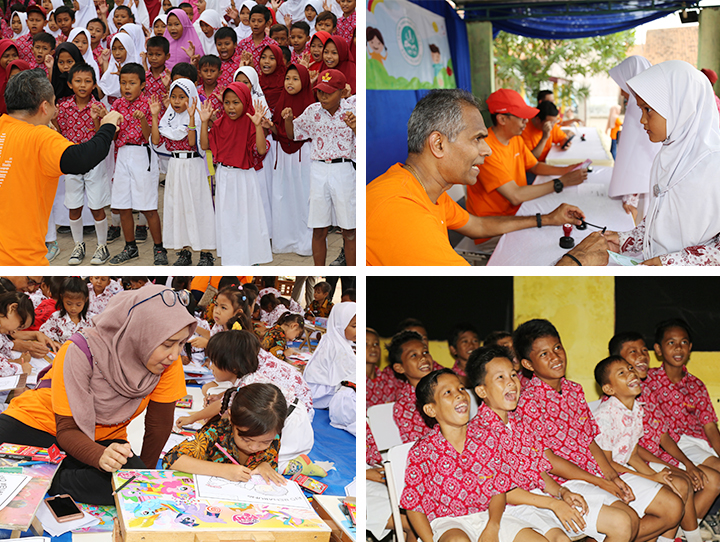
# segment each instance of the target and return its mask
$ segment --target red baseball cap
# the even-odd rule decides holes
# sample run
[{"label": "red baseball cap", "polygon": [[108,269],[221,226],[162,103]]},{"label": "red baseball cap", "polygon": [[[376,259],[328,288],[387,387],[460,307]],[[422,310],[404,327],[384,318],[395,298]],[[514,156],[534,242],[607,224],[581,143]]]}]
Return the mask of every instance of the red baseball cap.
[{"label": "red baseball cap", "polygon": [[44,17],[46,17],[46,13],[43,7],[38,5],[32,5],[27,7],[26,13],[28,14],[32,12],[37,12],[41,13]]},{"label": "red baseball cap", "polygon": [[491,114],[510,114],[520,118],[529,119],[533,118],[539,114],[539,109],[528,106],[520,95],[516,91],[509,89],[500,89],[490,95],[486,101]]},{"label": "red baseball cap", "polygon": [[322,72],[318,77],[317,83],[314,88],[314,90],[319,90],[327,93],[331,93],[345,88],[347,81],[345,75],[338,70],[329,69]]},{"label": "red baseball cap", "polygon": [[704,68],[700,70],[709,80],[711,83],[711,85],[714,85],[716,81],[717,83],[718,77],[717,73],[714,70],[710,69]]}]

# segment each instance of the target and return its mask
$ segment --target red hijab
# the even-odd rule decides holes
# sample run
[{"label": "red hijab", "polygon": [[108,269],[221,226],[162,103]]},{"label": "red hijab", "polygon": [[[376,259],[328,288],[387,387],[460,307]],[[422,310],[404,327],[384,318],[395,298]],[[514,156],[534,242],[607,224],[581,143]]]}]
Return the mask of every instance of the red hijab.
[{"label": "red hijab", "polygon": [[285,122],[281,114],[284,108],[291,108],[295,118],[301,115],[308,106],[315,102],[315,98],[307,68],[298,63],[288,66],[286,73],[293,69],[298,72],[302,86],[300,92],[294,95],[290,95],[284,88],[275,108],[273,113],[273,117],[277,130],[277,135],[274,139],[278,140],[283,150],[288,154],[292,154],[298,151],[305,141],[295,141],[288,138],[285,129]]},{"label": "red hijab", "polygon": [[25,71],[31,69],[30,64],[23,60],[18,59],[11,62],[7,65],[5,69],[6,77],[6,81],[9,81],[10,75],[12,68],[16,67],[20,69],[20,71]]},{"label": "red hijab", "polygon": [[[331,34],[325,31],[318,31],[312,36],[310,44],[317,37],[323,45],[323,49],[327,40],[331,38]],[[316,62],[311,63],[310,67],[310,71],[317,71],[319,74],[322,70],[323,62],[322,53],[320,59],[320,60]]]},{"label": "red hijab", "polygon": [[275,71],[269,75],[265,75],[262,70],[259,70],[259,81],[270,110],[274,110],[278,100],[284,89],[284,82],[286,69],[285,60],[280,46],[275,43],[273,43],[263,48],[262,54],[269,48],[274,56],[277,63]]},{"label": "red hijab", "polygon": [[336,69],[345,75],[348,84],[350,85],[352,95],[356,94],[356,66],[355,61],[348,44],[345,40],[336,36],[332,36],[326,40],[323,52],[323,56],[328,43],[332,42],[336,46],[339,57],[339,62],[337,66],[331,68],[325,64],[324,59],[321,67],[320,72],[330,69]]},{"label": "red hijab", "polygon": [[240,99],[243,105],[243,113],[239,119],[233,120],[229,118],[227,114],[223,114],[214,124],[208,135],[210,147],[216,161],[225,165],[247,170],[254,168],[255,164],[252,153],[252,148],[255,142],[256,134],[255,126],[246,113],[251,115],[255,113],[249,89],[243,83],[233,82],[227,86],[223,93],[223,98],[228,91],[234,92]]},{"label": "red hijab", "polygon": [[[0,114],[4,114],[7,113],[4,95],[7,83],[7,77],[8,71],[4,70],[0,70]],[[8,39],[2,39],[0,42],[0,57],[11,47],[15,48],[17,52],[17,48],[12,40]]]}]

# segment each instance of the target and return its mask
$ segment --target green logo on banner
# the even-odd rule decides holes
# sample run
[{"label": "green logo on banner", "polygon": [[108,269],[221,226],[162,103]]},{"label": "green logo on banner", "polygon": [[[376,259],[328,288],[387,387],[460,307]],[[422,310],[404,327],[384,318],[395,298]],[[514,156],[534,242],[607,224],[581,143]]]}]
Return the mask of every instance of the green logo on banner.
[{"label": "green logo on banner", "polygon": [[416,29],[412,20],[404,16],[397,24],[396,29],[397,40],[399,48],[404,59],[411,65],[416,66],[420,64],[422,60],[423,52],[420,42],[418,38]]}]

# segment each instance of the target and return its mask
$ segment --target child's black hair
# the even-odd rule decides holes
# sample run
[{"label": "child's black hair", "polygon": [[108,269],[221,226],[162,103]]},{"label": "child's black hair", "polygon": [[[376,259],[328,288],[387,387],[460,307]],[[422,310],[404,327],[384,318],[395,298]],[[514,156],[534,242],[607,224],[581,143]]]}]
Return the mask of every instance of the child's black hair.
[{"label": "child's black hair", "polygon": [[609,377],[610,367],[615,363],[619,362],[628,363],[625,359],[618,355],[612,355],[600,361],[596,366],[594,370],[594,376],[596,381],[600,388],[609,383]]},{"label": "child's black hair", "polygon": [[217,55],[211,54],[206,54],[199,59],[198,65],[201,70],[206,65],[220,69],[221,69],[222,65],[222,61]]},{"label": "child's black hair", "polygon": [[218,291],[229,286],[235,286],[236,288],[241,285],[240,279],[236,276],[224,276],[219,280],[218,287]]},{"label": "child's black hair", "polygon": [[0,294],[3,293],[13,292],[17,290],[15,286],[10,280],[5,277],[0,277]]},{"label": "child's black hair", "polygon": [[216,44],[218,40],[226,38],[230,38],[234,44],[237,44],[237,34],[233,28],[227,27],[220,27],[216,32],[214,36],[214,40]]},{"label": "child's black hair", "polygon": [[684,319],[678,318],[674,318],[663,321],[657,324],[655,332],[655,344],[661,344],[666,331],[672,328],[679,328],[684,330],[687,333],[688,339],[692,344],[692,333],[689,324]]},{"label": "child's black hair", "polygon": [[80,314],[80,319],[85,319],[89,308],[89,291],[85,282],[79,277],[66,277],[60,288],[59,297],[56,303],[56,309],[60,311],[60,317],[64,317],[67,313],[63,303],[63,296],[70,294],[79,294],[85,296],[85,302],[82,310]]},{"label": "child's black hair", "polygon": [[251,283],[243,285],[243,289],[247,295],[248,301],[248,305],[253,312],[259,292],[258,287],[254,284]]},{"label": "child's black hair", "polygon": [[310,34],[310,28],[309,24],[305,21],[297,21],[293,23],[292,23],[290,31],[292,31],[292,29],[301,29],[309,38]]},{"label": "child's black hair", "polygon": [[487,364],[495,358],[507,358],[512,364],[512,353],[505,347],[495,344],[481,347],[473,351],[469,357],[466,367],[467,378],[466,381],[468,388],[474,388],[480,385],[484,385],[487,371]]},{"label": "child's black hair", "polygon": [[393,336],[390,343],[386,347],[391,368],[396,377],[400,380],[407,381],[407,377],[395,370],[395,364],[402,364],[402,358],[403,346],[410,341],[418,341],[422,342],[422,337],[417,332],[405,330],[407,331],[402,331]]},{"label": "child's black hair", "polygon": [[345,297],[348,297],[352,302],[356,302],[356,292],[355,288],[348,288],[342,292],[341,299]]},{"label": "child's black hair", "polygon": [[15,3],[10,6],[10,11],[11,13],[16,12],[20,12],[24,13],[26,12],[26,8],[24,4],[19,2]]},{"label": "child's black hair", "polygon": [[331,285],[327,282],[323,281],[318,283],[313,287],[313,290],[320,290],[324,293],[329,295],[331,293],[332,289]]},{"label": "child's black hair", "polygon": [[50,292],[50,298],[56,301],[59,299],[60,294],[60,290],[65,277],[59,276],[44,276],[42,282],[42,283],[46,285]]},{"label": "child's black hair", "polygon": [[280,301],[276,298],[274,294],[269,293],[264,295],[260,299],[260,308],[267,312],[270,312],[280,304]]},{"label": "child's black hair", "polygon": [[12,291],[0,294],[0,316],[6,317],[8,316],[9,308],[12,304],[17,304],[16,312],[24,325],[30,318],[30,323],[28,327],[32,326],[35,320],[35,310],[32,302],[28,296],[21,292],[15,291]]},{"label": "child's black hair", "polygon": [[177,7],[181,9],[185,8],[186,7],[192,8],[192,5],[188,2],[181,2]]},{"label": "child's black hair", "polygon": [[454,326],[453,327],[448,338],[448,345],[454,348],[458,347],[457,346],[457,342],[462,334],[466,332],[471,332],[479,337],[477,330],[472,324],[465,322],[459,323]]},{"label": "child's black hair", "polygon": [[380,336],[379,334],[375,329],[368,327],[366,327],[366,332],[375,335],[379,340]]},{"label": "child's black hair", "polygon": [[205,349],[206,357],[219,369],[230,372],[238,377],[258,371],[258,356],[261,347],[259,339],[252,331],[242,330],[230,330],[215,334],[209,340]]},{"label": "child's black hair", "polygon": [[290,307],[290,301],[287,299],[281,296],[282,297],[277,297],[278,302],[284,306],[289,309]]},{"label": "child's black hair", "polygon": [[318,22],[327,20],[331,20],[334,29],[337,25],[337,16],[330,11],[323,11],[316,16],[315,23],[316,27]]},{"label": "child's black hair", "polygon": [[533,319],[524,323],[517,328],[513,334],[513,347],[519,360],[528,359],[535,340],[545,337],[551,337],[560,339],[559,334],[553,324],[544,319]]},{"label": "child's black hair", "polygon": [[301,332],[298,338],[302,337],[304,332],[304,317],[300,314],[293,313],[289,312],[284,312],[279,318],[276,323],[276,325],[290,324],[295,323],[299,325],[301,329]]},{"label": "child's black hair", "polygon": [[416,318],[408,317],[399,322],[397,328],[397,332],[403,331],[412,327],[419,327],[427,331],[426,327],[422,321]]},{"label": "child's black hair", "polygon": [[73,78],[76,73],[87,73],[91,74],[92,80],[94,84],[97,84],[96,75],[94,70],[89,64],[85,63],[79,63],[72,66],[68,74],[67,81],[71,83]]},{"label": "child's black hair", "polygon": [[56,20],[57,20],[57,16],[60,14],[66,13],[70,15],[72,21],[75,21],[75,11],[68,7],[63,5],[54,10],[54,12]]},{"label": "child's black hair", "polygon": [[250,18],[254,14],[260,14],[264,17],[266,24],[272,20],[272,16],[270,10],[266,7],[257,3],[250,11]]},{"label": "child's black hair", "polygon": [[291,63],[292,54],[289,47],[287,46],[279,46],[282,52],[286,65]]},{"label": "child's black hair", "polygon": [[103,30],[103,33],[107,33],[107,27],[106,23],[99,18],[95,18],[88,21],[87,26],[91,23],[98,23],[102,26]]},{"label": "child's black hair", "polygon": [[169,40],[163,36],[153,36],[148,39],[146,46],[146,50],[149,50],[150,47],[154,47],[161,48],[164,54],[169,54],[170,48]]},{"label": "child's black hair", "polygon": [[188,276],[174,276],[171,283],[171,288],[176,291],[181,290],[189,290],[192,281],[192,277]]},{"label": "child's black hair", "polygon": [[50,34],[46,32],[41,31],[33,36],[33,45],[39,42],[48,44],[53,51],[56,46],[56,41],[54,37]]},{"label": "child's black hair", "polygon": [[115,11],[117,12],[119,10],[127,11],[127,13],[131,21],[135,22],[135,18],[134,15],[129,7],[124,5],[121,5],[116,7]]},{"label": "child's black hair", "polygon": [[415,390],[416,398],[416,407],[427,426],[432,428],[437,422],[437,420],[427,415],[424,411],[424,406],[434,402],[434,394],[438,383],[439,377],[446,374],[458,377],[458,375],[448,368],[443,368],[434,371],[423,377],[418,383]]},{"label": "child's black hair", "polygon": [[146,80],[145,75],[146,73],[142,65],[136,63],[127,63],[121,67],[119,74],[120,76],[134,74],[138,76],[141,83],[145,83]]},{"label": "child's black hair", "polygon": [[619,356],[624,344],[627,342],[632,342],[640,340],[645,341],[644,336],[640,333],[633,331],[626,332],[620,332],[613,336],[609,342],[608,346],[609,354],[612,356]]},{"label": "child's black hair", "polygon": [[193,82],[196,82],[198,77],[197,69],[191,63],[182,62],[177,64],[172,68],[171,75],[171,79],[173,79],[177,76],[182,76],[180,77],[186,78]]},{"label": "child's black hair", "polygon": [[[229,407],[230,421],[235,428],[239,436],[246,437],[257,437],[272,432],[281,434],[288,412],[287,402],[281,390],[273,384],[267,383],[254,383],[238,388],[231,388],[226,391],[223,397],[221,407],[221,416]],[[243,428],[242,432],[239,428]]]},{"label": "child's black hair", "polygon": [[289,37],[289,31],[287,27],[283,24],[275,24],[270,27],[270,29],[269,34],[272,40],[272,35],[277,32],[285,32],[287,37]]},{"label": "child's black hair", "polygon": [[488,346],[496,344],[501,340],[507,338],[512,338],[512,334],[506,331],[493,331],[484,338],[483,342],[483,346]]},{"label": "child's black hair", "polygon": [[[220,289],[216,297],[222,295],[230,301],[235,313],[233,318],[237,318],[243,329],[246,330],[253,331],[252,322],[250,316],[250,311],[248,302],[248,298],[245,291],[240,289],[236,286],[228,286]],[[227,329],[231,329],[232,325],[229,321],[227,324]]]},{"label": "child's black hair", "polygon": [[140,282],[145,283],[149,282],[149,277],[145,276],[125,276],[122,278],[124,283],[125,282],[129,284],[133,282]]}]

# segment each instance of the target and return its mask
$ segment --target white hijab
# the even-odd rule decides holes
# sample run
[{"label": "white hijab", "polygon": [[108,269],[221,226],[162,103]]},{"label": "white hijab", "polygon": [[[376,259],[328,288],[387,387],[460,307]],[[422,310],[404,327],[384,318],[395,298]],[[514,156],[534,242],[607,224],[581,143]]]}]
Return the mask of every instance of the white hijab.
[{"label": "white hijab", "polygon": [[234,72],[232,81],[234,83],[239,73],[243,73],[250,81],[252,86],[251,95],[253,102],[260,101],[266,109],[265,117],[272,121],[272,112],[268,106],[266,99],[261,86],[260,87],[258,74],[254,68],[250,66],[242,66]]},{"label": "white hijab", "polygon": [[609,189],[609,197],[616,197],[631,194],[647,194],[650,189],[650,171],[653,160],[661,147],[661,143],[651,143],[640,122],[641,112],[634,95],[627,85],[627,81],[651,67],[650,61],[641,56],[634,55],[627,58],[620,64],[609,70],[609,74],[622,90],[629,94],[623,128],[618,145],[616,158]]},{"label": "white hijab", "polygon": [[[303,20],[309,24],[310,28],[310,36],[314,35],[315,31],[315,23],[318,15],[324,11],[323,0],[307,0],[304,2],[303,15]],[[316,12],[316,18],[312,21],[308,20],[304,13],[304,10],[308,5],[313,7]]]},{"label": "white hijab", "polygon": [[145,51],[145,47],[146,39],[144,31],[141,25],[134,23],[125,23],[119,30],[119,32],[123,32],[129,35],[132,39],[135,49],[138,54],[141,52]]},{"label": "white hijab", "polygon": [[84,61],[93,68],[96,76],[96,81],[100,82],[100,74],[99,67],[93,56],[92,52],[91,37],[89,31],[85,28],[74,28],[69,34],[67,42],[72,43],[77,36],[82,33],[84,34],[88,42],[88,46],[84,55],[83,56]]},{"label": "white hijab", "polygon": [[[159,132],[164,137],[175,141],[179,141],[186,138],[188,134],[188,128],[190,119],[188,109],[181,113],[176,113],[172,107],[168,107],[159,123]],[[197,100],[197,104],[194,119],[194,126],[199,127],[201,123],[199,114],[200,102],[196,86],[189,79],[183,78],[179,78],[172,83],[167,96],[172,94],[174,88],[179,87],[188,97],[188,107],[192,104],[193,99]]]},{"label": "white hijab", "polygon": [[214,35],[208,38],[202,30],[200,23],[201,21],[212,27],[215,32],[224,25],[223,19],[219,13],[212,9],[205,9],[198,19],[193,24],[195,28],[203,49],[206,55],[212,54],[214,55],[218,55],[217,49],[215,44]]},{"label": "white hijab", "polygon": [[650,209],[645,220],[646,231],[643,243],[643,256],[647,259],[707,242],[720,232],[720,184],[716,181],[720,168],[720,121],[712,87],[703,73],[684,61],[670,60],[652,67],[628,81],[627,86],[667,121],[667,137],[653,162],[650,178]]},{"label": "white hijab", "polygon": [[[115,74],[115,59],[111,57],[108,67],[101,79],[99,85],[101,90],[106,96],[119,97],[120,93],[119,75]],[[142,64],[139,54],[136,52],[133,40],[128,34],[120,32],[114,36],[110,46],[111,51],[113,43],[117,40],[120,41],[123,46],[126,50],[126,58],[120,67],[132,62]]]},{"label": "white hijab", "polygon": [[155,23],[159,20],[163,22],[166,26],[167,24],[167,15],[163,13],[161,13],[153,20],[151,32],[154,37],[154,27]]},{"label": "white hijab", "polygon": [[336,386],[345,380],[356,381],[356,355],[352,348],[352,342],[345,337],[345,329],[356,314],[356,304],[352,302],[343,302],[333,306],[328,319],[327,331],[322,337],[303,374],[306,381],[310,383],[328,386]]},{"label": "white hijab", "polygon": [[304,10],[307,3],[305,0],[287,0],[278,8],[277,15],[278,24],[285,24],[284,19],[285,15],[290,15],[293,23],[299,21],[305,20]]},{"label": "white hijab", "polygon": [[[54,14],[55,10],[60,7],[64,5],[63,0],[51,0],[53,9],[48,13],[46,18],[48,22],[52,14]],[[56,38],[61,34],[60,28],[52,32],[46,25],[44,31],[50,34]]]},{"label": "white hijab", "polygon": [[[117,3],[114,8],[110,11],[107,17],[108,30],[110,34],[113,34],[119,31],[119,30],[114,23],[114,14],[118,6]],[[131,2],[123,4],[124,6],[129,8],[134,17],[136,22],[140,21],[138,9],[132,1]],[[143,2],[140,3],[144,6]]]},{"label": "white hijab", "polygon": [[[248,37],[251,35],[252,31],[249,25],[247,26],[241,23],[235,28],[238,40],[239,41]],[[237,9],[239,13],[243,7],[247,7],[250,11],[257,3],[253,0],[244,0]],[[220,13],[224,13],[224,11],[220,11]]]},{"label": "white hijab", "polygon": [[89,21],[98,17],[94,2],[93,0],[78,0],[79,10],[75,14],[75,18],[74,27],[79,28],[86,28]]},{"label": "white hijab", "polygon": [[18,15],[22,27],[21,32],[17,34],[13,33],[14,34],[12,39],[15,40],[29,33],[29,29],[27,25],[27,13],[17,11],[12,13],[10,20],[11,25],[12,21],[15,15]]}]

